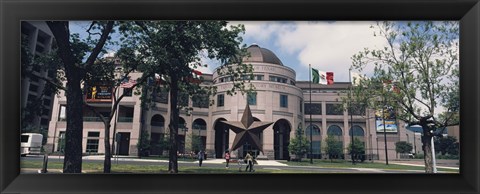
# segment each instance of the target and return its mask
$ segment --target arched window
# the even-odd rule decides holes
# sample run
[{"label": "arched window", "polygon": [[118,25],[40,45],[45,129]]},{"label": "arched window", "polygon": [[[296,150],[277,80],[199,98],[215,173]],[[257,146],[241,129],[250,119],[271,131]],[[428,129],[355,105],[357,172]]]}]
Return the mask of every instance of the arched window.
[{"label": "arched window", "polygon": [[153,126],[164,127],[164,123],[165,121],[164,117],[158,114],[157,114],[153,116],[151,120],[151,124],[150,122],[151,126]]},{"label": "arched window", "polygon": [[[353,136],[356,137],[354,136],[359,136],[363,137],[364,136],[364,132],[363,128],[357,125],[356,125],[354,126],[353,127]],[[352,129],[349,130],[349,134],[351,137],[352,133]]]},{"label": "arched window", "polygon": [[311,156],[309,151],[309,153],[307,153],[307,158],[312,158],[310,157],[317,158],[322,158],[321,155],[321,131],[319,127],[317,125],[313,124],[308,126],[307,125],[306,131],[305,129],[307,139],[311,140],[310,139],[310,134],[312,134],[312,152]]},{"label": "arched window", "polygon": [[331,125],[328,129],[327,134],[330,135],[338,136],[342,136],[342,129],[337,125]]},{"label": "arched window", "polygon": [[193,130],[206,130],[206,124],[205,120],[201,119],[195,119],[193,123]]}]

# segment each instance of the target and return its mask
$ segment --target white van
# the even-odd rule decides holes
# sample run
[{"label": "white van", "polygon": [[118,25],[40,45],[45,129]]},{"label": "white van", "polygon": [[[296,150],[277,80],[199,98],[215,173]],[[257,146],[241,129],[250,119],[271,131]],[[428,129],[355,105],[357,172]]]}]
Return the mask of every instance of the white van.
[{"label": "white van", "polygon": [[21,156],[25,156],[28,154],[41,154],[41,150],[42,146],[43,136],[42,134],[34,133],[22,133],[21,136]]}]

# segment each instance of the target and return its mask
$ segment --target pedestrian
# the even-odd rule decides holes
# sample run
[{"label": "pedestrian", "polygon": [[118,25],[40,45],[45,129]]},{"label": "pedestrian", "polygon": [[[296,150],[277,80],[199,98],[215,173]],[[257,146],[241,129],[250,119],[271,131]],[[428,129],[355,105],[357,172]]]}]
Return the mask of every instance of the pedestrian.
[{"label": "pedestrian", "polygon": [[245,171],[248,171],[249,169],[249,172],[252,172],[253,168],[253,158],[250,153],[251,152],[247,152],[247,156],[246,154],[245,159],[247,162],[247,166]]},{"label": "pedestrian", "polygon": [[229,167],[230,154],[228,150],[225,152],[226,166],[227,170]]},{"label": "pedestrian", "polygon": [[199,167],[203,166],[202,165],[202,164],[204,157],[204,151],[202,150],[198,152]]}]

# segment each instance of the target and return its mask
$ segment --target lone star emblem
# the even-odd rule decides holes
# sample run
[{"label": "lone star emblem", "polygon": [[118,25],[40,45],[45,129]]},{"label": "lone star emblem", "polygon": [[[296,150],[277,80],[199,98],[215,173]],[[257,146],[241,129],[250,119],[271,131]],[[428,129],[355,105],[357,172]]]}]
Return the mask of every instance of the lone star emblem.
[{"label": "lone star emblem", "polygon": [[231,150],[236,150],[247,142],[251,144],[253,148],[255,148],[263,152],[263,148],[261,142],[260,144],[260,139],[259,134],[265,129],[270,126],[274,122],[266,122],[254,121],[251,111],[247,103],[244,113],[243,113],[241,121],[220,121],[223,123],[233,131],[236,135],[234,141],[232,145]]}]

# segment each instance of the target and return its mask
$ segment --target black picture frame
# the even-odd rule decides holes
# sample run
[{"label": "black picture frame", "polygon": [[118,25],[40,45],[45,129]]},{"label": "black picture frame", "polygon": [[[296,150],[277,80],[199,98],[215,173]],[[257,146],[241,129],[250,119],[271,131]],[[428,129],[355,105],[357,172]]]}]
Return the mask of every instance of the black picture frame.
[{"label": "black picture frame", "polygon": [[[1,0],[0,4],[1,42],[1,59],[0,116],[1,120],[0,133],[0,192],[7,193],[169,193],[369,193],[479,193],[480,189],[479,111],[480,43],[480,4],[478,0],[300,0],[184,0],[175,1],[169,0],[158,1],[152,0],[129,1],[119,0],[82,1],[76,0],[22,0],[12,1]],[[101,174],[19,174],[20,165],[19,150],[20,102],[20,20],[91,20],[93,19],[108,20],[156,20],[160,19],[179,20],[193,19],[198,20],[220,19],[225,20],[460,20],[460,47],[461,121],[462,130],[460,134],[461,144],[460,174],[305,174],[205,175],[133,174],[129,175]]]}]

